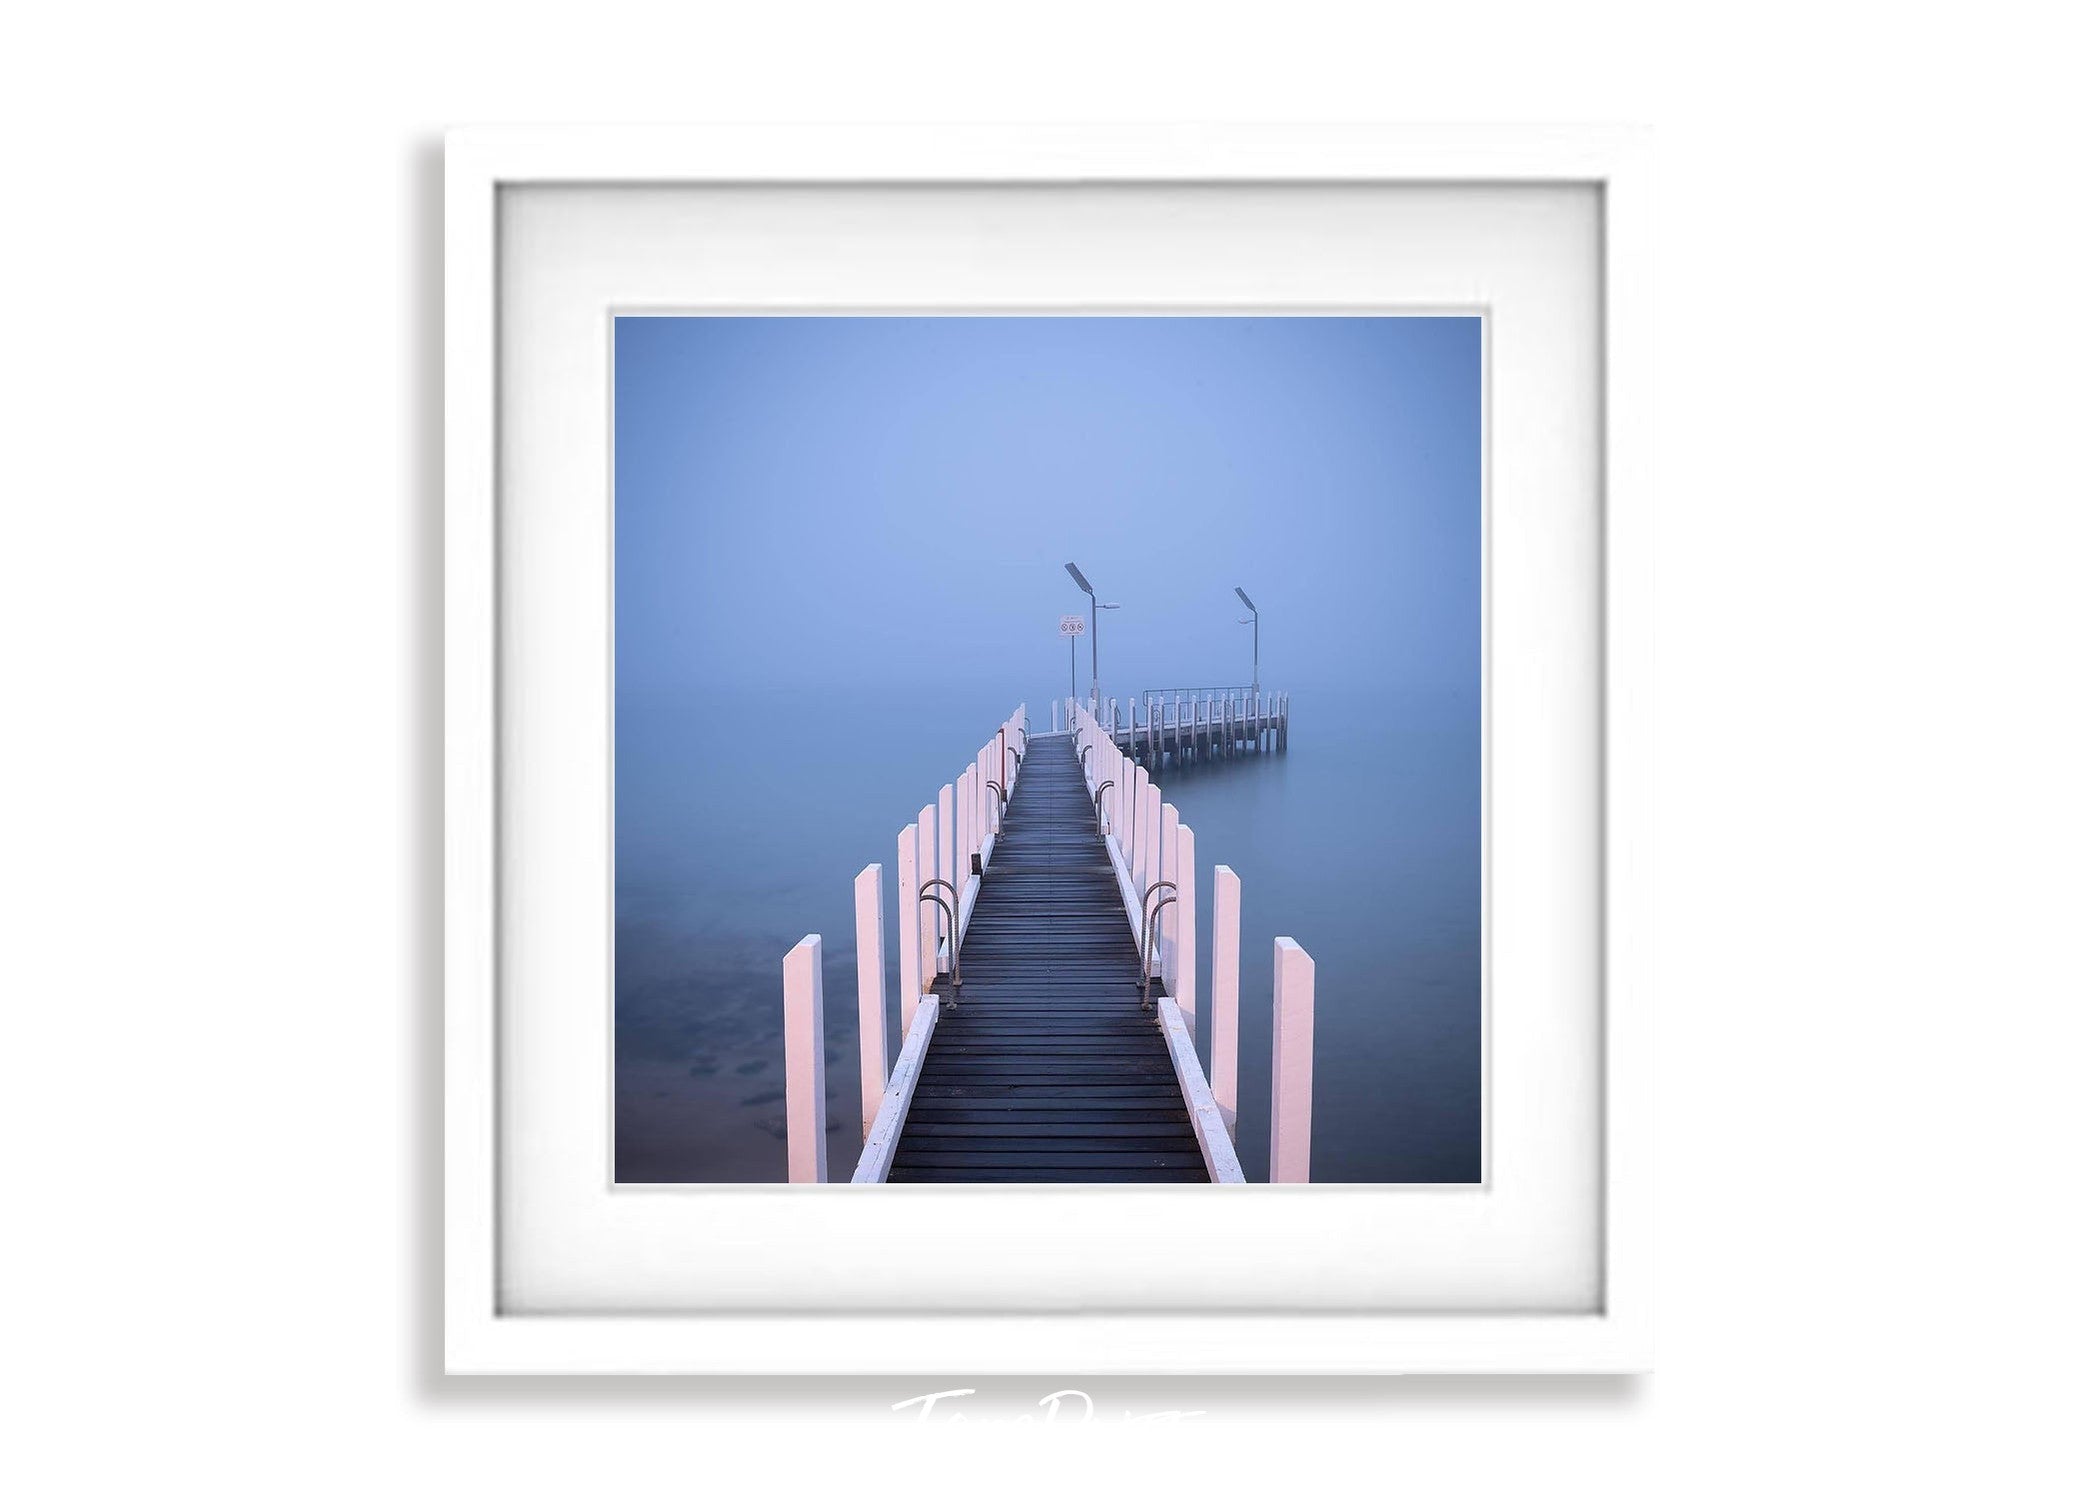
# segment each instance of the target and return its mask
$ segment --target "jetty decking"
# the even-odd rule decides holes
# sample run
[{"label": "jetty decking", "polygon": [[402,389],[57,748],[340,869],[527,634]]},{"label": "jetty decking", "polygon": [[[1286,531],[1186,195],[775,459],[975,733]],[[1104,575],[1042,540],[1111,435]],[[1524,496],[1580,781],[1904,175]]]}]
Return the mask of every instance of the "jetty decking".
[{"label": "jetty decking", "polygon": [[[1152,1005],[1140,1003],[1139,954],[1073,741],[1058,737],[1034,741],[1019,768],[960,950],[960,998],[952,974],[941,977],[930,992],[946,1009],[932,1035],[888,1177],[891,1182],[1172,1182],[1210,1179]],[[1148,979],[1152,1002],[1164,995],[1162,983]]]}]

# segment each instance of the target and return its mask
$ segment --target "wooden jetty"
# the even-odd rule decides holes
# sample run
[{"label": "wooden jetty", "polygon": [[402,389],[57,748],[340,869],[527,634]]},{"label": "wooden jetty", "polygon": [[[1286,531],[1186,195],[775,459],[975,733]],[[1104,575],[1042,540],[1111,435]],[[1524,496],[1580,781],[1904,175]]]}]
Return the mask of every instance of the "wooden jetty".
[{"label": "wooden jetty", "polygon": [[[1236,1147],[1240,881],[1226,865],[1214,867],[1210,1073],[1197,1058],[1195,838],[1136,757],[1080,704],[1069,702],[1061,731],[1029,735],[1023,706],[898,837],[896,877],[900,917],[895,1063],[884,977],[883,867],[869,864],[855,880],[863,1147],[853,1178],[856,1183],[1243,1183]],[[1287,938],[1277,940],[1271,1180],[1309,1180],[1312,961]],[[808,936],[782,964],[788,1058],[789,1180],[825,1180],[820,937]]]},{"label": "wooden jetty", "polygon": [[[1094,720],[1116,750],[1148,769],[1268,751],[1287,752],[1290,695],[1235,687],[1190,688],[1147,689],[1140,697],[1105,702],[1105,720]],[[1078,700],[1068,698],[1053,706],[1052,731],[1065,731],[1086,709]]]}]

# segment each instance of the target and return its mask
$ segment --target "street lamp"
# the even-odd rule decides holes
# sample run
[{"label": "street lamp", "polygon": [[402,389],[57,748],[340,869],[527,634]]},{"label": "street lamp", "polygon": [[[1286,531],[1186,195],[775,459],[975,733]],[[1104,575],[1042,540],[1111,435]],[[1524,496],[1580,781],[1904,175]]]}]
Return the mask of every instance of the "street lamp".
[{"label": "street lamp", "polygon": [[1260,691],[1259,680],[1259,621],[1258,610],[1243,589],[1235,587],[1235,593],[1252,613],[1252,618],[1239,620],[1239,624],[1252,624],[1254,628],[1254,661],[1252,690],[1257,697]]},{"label": "street lamp", "polygon": [[1101,606],[1091,585],[1075,563],[1066,563],[1067,571],[1089,599],[1091,617],[1088,631],[1092,636],[1092,674],[1090,711],[1097,713],[1099,704],[1098,645],[1097,620],[1098,610],[1103,607],[1112,609],[1120,606],[1113,604]]},{"label": "street lamp", "polygon": [[[1071,671],[1071,698],[1075,703],[1077,699],[1076,688],[1076,635],[1069,636]],[[1107,611],[1120,609],[1119,603],[1107,602],[1098,602],[1095,606],[1098,610]]]}]

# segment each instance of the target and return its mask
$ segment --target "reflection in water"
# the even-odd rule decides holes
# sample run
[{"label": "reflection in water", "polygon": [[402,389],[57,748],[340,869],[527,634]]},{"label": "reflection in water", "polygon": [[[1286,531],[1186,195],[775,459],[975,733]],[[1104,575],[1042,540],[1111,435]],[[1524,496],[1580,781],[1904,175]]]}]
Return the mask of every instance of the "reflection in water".
[{"label": "reflection in water", "polygon": [[[852,878],[869,861],[884,864],[890,985],[895,977],[895,833],[1013,704],[995,691],[927,694],[901,714],[892,700],[823,698],[712,693],[706,705],[622,697],[618,707],[616,895],[616,1176],[625,1183],[785,1180],[780,958],[806,932],[823,934],[831,1178],[849,1177],[859,1142]],[[1240,1152],[1250,1180],[1265,1179],[1272,938],[1295,936],[1317,962],[1314,1181],[1445,1182],[1478,1180],[1480,1161],[1480,818],[1477,704],[1473,694],[1354,697],[1294,690],[1291,752],[1165,770],[1161,788],[1197,833],[1200,992],[1208,991],[1211,865],[1229,863],[1243,878]],[[871,729],[844,740],[784,731],[760,745],[719,733],[721,722],[836,723],[840,716]]]}]

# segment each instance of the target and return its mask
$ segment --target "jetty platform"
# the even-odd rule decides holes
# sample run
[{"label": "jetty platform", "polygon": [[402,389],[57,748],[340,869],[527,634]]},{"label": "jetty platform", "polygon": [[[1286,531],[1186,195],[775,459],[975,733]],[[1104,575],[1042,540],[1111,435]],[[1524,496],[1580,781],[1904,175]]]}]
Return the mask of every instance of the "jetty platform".
[{"label": "jetty platform", "polygon": [[[894,871],[869,863],[854,880],[862,1148],[851,1180],[861,1185],[1245,1183],[1237,1151],[1240,935],[1240,879],[1227,865],[1213,865],[1208,1003],[1198,1004],[1196,835],[1162,797],[1128,728],[1118,736],[1075,700],[1054,709],[1057,728],[1031,734],[1024,704],[898,836]],[[1274,939],[1273,1065],[1270,1082],[1270,1181],[1309,1181],[1314,963],[1292,939]],[[807,935],[782,960],[789,1181],[827,1180],[821,934]],[[1218,728],[1258,718],[1204,702],[1186,721]],[[892,879],[898,923],[896,987],[888,986],[885,933]],[[1199,741],[1183,735],[1162,756],[1195,755]],[[1285,698],[1267,718],[1286,722]],[[1207,1070],[1196,1038],[1208,1040]]]}]

